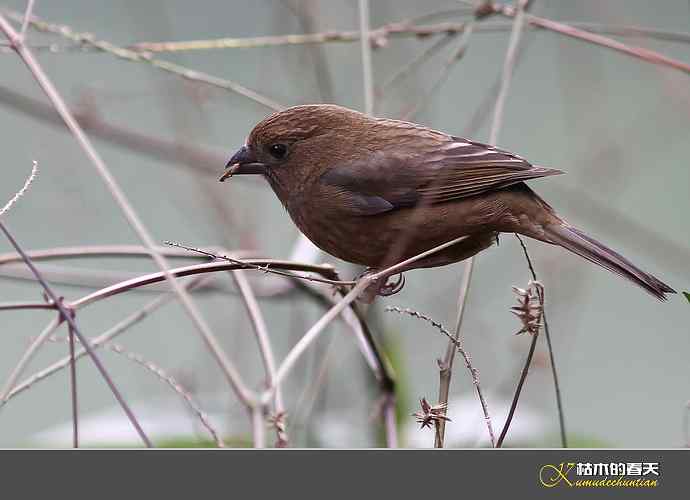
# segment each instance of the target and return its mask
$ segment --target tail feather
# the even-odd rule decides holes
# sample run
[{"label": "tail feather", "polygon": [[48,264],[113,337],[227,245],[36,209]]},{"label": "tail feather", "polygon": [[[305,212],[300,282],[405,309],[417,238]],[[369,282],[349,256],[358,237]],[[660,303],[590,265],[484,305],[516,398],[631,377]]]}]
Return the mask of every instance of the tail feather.
[{"label": "tail feather", "polygon": [[673,289],[653,276],[639,269],[623,256],[568,224],[553,224],[546,227],[545,231],[551,241],[588,260],[599,265],[604,268],[629,280],[639,286],[661,301],[667,300],[666,293],[677,293]]}]

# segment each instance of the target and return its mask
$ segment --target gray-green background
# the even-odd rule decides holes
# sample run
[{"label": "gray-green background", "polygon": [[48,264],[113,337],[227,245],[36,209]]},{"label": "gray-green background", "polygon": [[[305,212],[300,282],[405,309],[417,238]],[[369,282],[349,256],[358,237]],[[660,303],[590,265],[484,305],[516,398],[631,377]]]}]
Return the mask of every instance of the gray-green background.
[{"label": "gray-green background", "polygon": [[[561,214],[679,290],[690,289],[689,199],[690,75],[553,33],[528,31],[522,39],[527,48],[513,78],[498,144],[537,163],[565,170],[569,174],[530,183]],[[690,304],[680,295],[662,304],[624,281],[560,249],[529,242],[537,270],[546,287],[550,325],[561,379],[569,434],[580,443],[632,447],[675,447],[684,445],[683,418],[690,395]],[[62,94],[79,110],[87,110],[106,121],[146,135],[187,142],[230,155],[268,110],[236,94],[192,83],[151,68],[95,52],[65,51],[39,54],[39,60]],[[265,183],[240,181],[222,184],[203,170],[156,160],[97,139],[97,148],[156,239],[254,249],[277,258],[287,258],[299,233]],[[59,128],[0,105],[1,169],[0,204],[18,189],[36,159],[42,171],[28,193],[4,219],[26,249],[74,245],[138,243],[134,235],[74,139]],[[143,41],[256,36],[358,28],[357,2],[201,1],[38,2],[35,15],[122,45]],[[335,43],[313,47],[234,49],[160,55],[165,59],[238,82],[287,105],[327,100],[358,109],[363,106],[359,43]],[[508,309],[514,302],[510,285],[525,286],[529,277],[518,243],[507,234],[499,245],[478,256],[463,332],[491,404],[510,396],[529,343],[528,336],[512,336],[519,327]],[[328,373],[305,430],[294,430],[295,445],[374,445],[371,416],[377,394],[351,338],[343,328],[332,328],[288,381],[289,412],[294,416],[299,395],[328,352]],[[438,379],[435,359],[445,350],[445,340],[425,324],[383,312],[384,304],[415,308],[448,325],[453,324],[462,264],[446,268],[409,272],[403,293],[379,301],[376,325],[396,354],[404,394],[402,416],[415,411],[418,397],[435,398]],[[173,303],[138,325],[119,340],[182,379],[197,393],[225,393],[209,410],[229,415],[231,435],[241,437],[248,432],[244,415],[180,307]],[[509,32],[473,34],[468,51],[414,120],[458,135],[462,132],[501,71]],[[685,1],[534,1],[533,13],[558,20],[646,26],[671,31],[690,32],[690,5]],[[0,446],[40,446],[34,434],[70,420],[68,381],[66,371],[20,395],[0,411]],[[206,292],[195,299],[252,386],[260,387],[262,371],[244,309],[234,294]],[[299,294],[261,301],[279,359],[322,312]],[[558,445],[554,397],[543,341],[521,405],[540,414],[546,421],[524,445]],[[0,382],[4,380],[28,344],[52,317],[46,312],[7,312],[0,314]],[[431,89],[457,40],[384,99],[377,114],[395,117]],[[107,365],[135,410],[171,393],[153,377],[122,359],[104,354]],[[153,297],[140,292],[103,302],[79,313],[79,323],[87,334],[98,334]],[[393,38],[373,55],[375,81],[380,83],[432,41]],[[447,1],[372,0],[372,27],[457,5]],[[88,361],[78,367],[81,417],[114,406],[114,400]],[[45,101],[34,80],[16,55],[0,53],[0,86]],[[40,288],[31,282],[0,278],[0,301],[40,300]],[[690,63],[689,44],[635,37],[620,39]],[[110,259],[65,262],[67,266],[133,271],[155,269],[149,262]],[[32,372],[67,352],[65,345],[47,345],[29,368]],[[452,393],[472,395],[472,384],[459,363]],[[85,295],[89,289],[56,283],[55,288],[69,299]],[[30,32],[30,41],[69,44],[63,39]],[[487,141],[490,115],[472,138]],[[295,4],[313,15],[311,26],[295,15]],[[22,11],[23,1],[8,1],[5,6]],[[336,263],[347,277],[358,270]],[[454,425],[464,419],[450,407]],[[181,403],[169,410],[186,415]],[[10,251],[7,242],[0,241],[0,252]]]}]

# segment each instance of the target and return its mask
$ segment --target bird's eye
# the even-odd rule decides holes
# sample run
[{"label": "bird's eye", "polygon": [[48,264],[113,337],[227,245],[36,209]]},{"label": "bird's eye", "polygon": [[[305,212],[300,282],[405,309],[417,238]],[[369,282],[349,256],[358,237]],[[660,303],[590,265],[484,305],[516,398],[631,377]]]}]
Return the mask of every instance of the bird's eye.
[{"label": "bird's eye", "polygon": [[282,143],[276,143],[269,146],[269,151],[272,156],[277,159],[283,159],[287,156],[288,149],[286,145]]}]

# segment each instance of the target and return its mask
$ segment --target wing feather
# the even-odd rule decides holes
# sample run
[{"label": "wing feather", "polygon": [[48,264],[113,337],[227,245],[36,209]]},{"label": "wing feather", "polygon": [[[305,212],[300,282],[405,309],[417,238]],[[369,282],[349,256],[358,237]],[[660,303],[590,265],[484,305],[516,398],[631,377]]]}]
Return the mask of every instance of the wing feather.
[{"label": "wing feather", "polygon": [[321,177],[321,181],[351,195],[359,208],[357,212],[362,215],[372,215],[400,208],[412,207],[423,201],[427,203],[443,203],[503,188],[526,180],[564,173],[562,171],[533,165],[521,157],[499,148],[457,137],[436,133],[418,138],[419,145],[414,154],[410,154],[408,145],[393,141],[362,157],[334,167],[326,171]]}]

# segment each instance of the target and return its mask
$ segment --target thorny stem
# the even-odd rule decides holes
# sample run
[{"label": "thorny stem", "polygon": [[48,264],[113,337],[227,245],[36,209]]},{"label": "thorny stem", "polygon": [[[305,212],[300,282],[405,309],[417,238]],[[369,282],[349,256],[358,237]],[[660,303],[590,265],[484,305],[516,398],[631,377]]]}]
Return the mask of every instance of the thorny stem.
[{"label": "thorny stem", "polygon": [[[452,373],[456,350],[456,343],[460,343],[461,339],[460,335],[461,331],[461,327],[466,307],[468,293],[473,270],[473,265],[468,262],[464,267],[462,283],[461,283],[457,309],[458,309],[453,338],[449,341],[444,358],[439,363],[439,404],[447,404],[448,402]],[[445,419],[440,419],[435,426],[435,447],[439,448],[443,447],[445,432]],[[488,411],[485,411],[485,420],[487,421],[491,445],[494,446],[495,440]]]},{"label": "thorny stem", "polygon": [[4,215],[18,200],[18,199],[22,197],[36,177],[38,170],[38,163],[34,160],[31,172],[29,176],[20,190],[0,209],[0,216]]},{"label": "thorny stem", "polygon": [[[492,446],[494,445],[495,437],[487,403],[484,397],[480,384],[479,375],[479,371],[473,367],[470,356],[463,347],[459,339],[457,329],[455,335],[451,335],[443,325],[437,322],[430,317],[411,309],[401,309],[397,307],[387,307],[386,310],[406,314],[426,321],[436,328],[449,339],[449,344],[448,348],[461,353],[474,385],[484,414],[484,418],[487,428]],[[443,442],[444,436],[439,434],[439,421],[446,421],[442,418],[434,420],[436,426],[435,437],[435,447],[439,448],[443,447]],[[440,376],[442,385],[446,379],[450,382],[450,376],[443,373],[451,373],[450,369],[444,369],[444,360],[438,360],[440,368]],[[447,389],[445,394],[440,394],[438,406],[444,409],[442,415],[445,416],[446,412],[448,394]],[[449,363],[453,363],[454,355],[446,356]],[[446,388],[450,385],[445,384]]]}]

